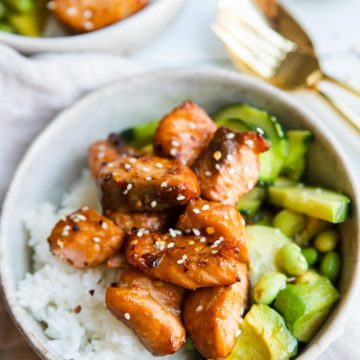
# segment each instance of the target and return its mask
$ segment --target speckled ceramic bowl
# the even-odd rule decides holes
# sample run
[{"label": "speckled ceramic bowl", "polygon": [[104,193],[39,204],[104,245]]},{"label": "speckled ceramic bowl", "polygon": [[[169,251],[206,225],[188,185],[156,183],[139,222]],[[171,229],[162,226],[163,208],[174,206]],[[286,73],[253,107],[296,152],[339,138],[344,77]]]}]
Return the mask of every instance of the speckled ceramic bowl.
[{"label": "speckled ceramic bowl", "polygon": [[0,41],[14,48],[19,51],[29,54],[43,52],[59,52],[82,51],[102,51],[120,54],[128,54],[147,42],[167,25],[178,12],[184,0],[151,0],[150,4],[142,10],[135,14],[123,20],[99,30],[89,33],[70,36],[64,36],[64,32],[59,28],[55,26],[51,33],[52,37],[29,37],[2,32],[0,30]]},{"label": "speckled ceramic bowl", "polygon": [[1,227],[1,272],[3,292],[14,321],[36,351],[46,359],[57,359],[46,347],[45,336],[40,325],[19,305],[15,293],[18,281],[24,278],[26,272],[31,271],[30,258],[26,235],[23,230],[22,219],[25,213],[44,200],[59,201],[61,195],[80,174],[85,165],[85,156],[88,145],[95,140],[106,136],[109,132],[116,131],[159,117],[181,102],[185,99],[192,99],[207,110],[210,114],[227,105],[238,102],[246,102],[267,110],[278,117],[288,129],[310,129],[315,135],[315,140],[310,149],[309,158],[308,181],[346,192],[352,198],[352,209],[350,219],[341,226],[342,238],[343,267],[339,283],[341,299],[326,323],[299,357],[303,360],[315,359],[336,337],[342,329],[359,272],[359,214],[355,204],[359,204],[360,191],[349,163],[344,156],[340,144],[318,123],[316,118],[297,105],[284,93],[260,81],[232,72],[213,69],[175,69],[147,72],[127,78],[87,96],[72,107],[60,114],[32,145],[19,167],[8,193],[4,206]]}]

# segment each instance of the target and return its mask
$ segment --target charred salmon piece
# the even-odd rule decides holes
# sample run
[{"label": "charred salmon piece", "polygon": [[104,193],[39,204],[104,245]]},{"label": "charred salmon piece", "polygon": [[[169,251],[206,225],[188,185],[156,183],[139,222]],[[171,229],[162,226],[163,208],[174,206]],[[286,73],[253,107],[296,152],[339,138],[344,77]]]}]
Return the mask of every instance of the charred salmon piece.
[{"label": "charred salmon piece", "polygon": [[126,144],[122,138],[115,134],[111,134],[107,140],[101,140],[96,142],[89,147],[88,154],[88,163],[92,176],[96,179],[98,179],[100,172],[102,168],[107,166],[111,168],[113,161],[122,156],[140,157],[144,155],[143,152],[133,147]]},{"label": "charred salmon piece", "polygon": [[201,234],[208,237],[208,242],[215,242],[222,238],[231,239],[239,246],[239,260],[243,262],[248,262],[248,251],[246,241],[245,221],[244,220],[237,209],[231,206],[216,202],[208,201],[201,199],[194,200],[191,200],[187,206],[184,213],[181,215],[176,227],[184,231],[195,228],[200,230]]},{"label": "charred salmon piece", "polygon": [[163,232],[167,230],[171,224],[173,219],[174,215],[171,211],[163,211],[155,212],[157,211],[147,212],[128,212],[110,211],[106,211],[104,215],[110,219],[118,226],[126,232],[129,232],[135,229],[142,229],[151,231],[156,232]]},{"label": "charred salmon piece", "polygon": [[178,232],[171,234],[141,234],[142,236],[135,234],[128,236],[128,242],[125,253],[128,262],[133,266],[141,270],[148,275],[183,287],[189,289],[195,289],[203,287],[234,284],[239,279],[237,266],[239,247],[232,241],[225,239],[216,243],[207,243],[207,238],[200,236],[197,229],[193,229],[196,235],[179,235]]},{"label": "charred salmon piece", "polygon": [[161,158],[156,156],[148,155],[138,159],[127,157],[118,159],[112,163],[113,167],[109,168],[107,167],[102,169],[100,184],[103,210],[108,210],[125,212],[132,211],[159,211],[187,204],[190,200],[199,196],[200,190],[196,176],[190,168],[180,163],[180,161]]},{"label": "charred salmon piece", "polygon": [[232,285],[199,289],[195,291],[189,292],[185,300],[183,310],[183,315],[185,327],[189,333],[195,344],[198,351],[206,358],[217,360],[226,358],[231,352],[235,344],[240,332],[239,327],[242,321],[241,317],[247,304],[248,292],[248,277],[246,265],[241,264],[241,272],[240,281]]},{"label": "charred salmon piece", "polygon": [[230,205],[235,206],[241,197],[243,195],[249,192],[256,184],[259,173],[259,154],[268,150],[268,145],[264,138],[256,132],[251,131],[247,132],[237,132],[224,128],[219,128],[215,134],[207,149],[202,154],[195,164],[195,171],[200,182],[201,193],[204,198]]},{"label": "charred salmon piece", "polygon": [[53,5],[53,11],[60,21],[76,32],[88,32],[100,29],[125,18],[140,10],[149,3],[149,0],[109,0],[105,1],[101,0],[54,0]]},{"label": "charred salmon piece", "polygon": [[158,356],[172,354],[179,350],[185,341],[185,337],[186,333],[181,320],[181,309],[183,297],[183,289],[171,284],[158,280],[149,277],[137,270],[130,268],[123,272],[121,279],[117,287],[111,287],[106,290],[106,306],[115,317],[127,326],[131,328],[146,348],[154,355]]},{"label": "charred salmon piece", "polygon": [[58,222],[53,229],[48,239],[51,251],[55,255],[66,261],[71,265],[77,268],[81,269],[89,267],[94,267],[106,261],[121,248],[125,238],[125,233],[110,220],[104,217],[94,210],[84,206]]},{"label": "charred salmon piece", "polygon": [[156,154],[161,156],[179,159],[183,164],[192,165],[196,159],[207,146],[214,134],[217,128],[215,124],[203,109],[191,101],[184,101],[181,105],[174,109],[162,119],[158,127],[154,136],[154,147]]}]

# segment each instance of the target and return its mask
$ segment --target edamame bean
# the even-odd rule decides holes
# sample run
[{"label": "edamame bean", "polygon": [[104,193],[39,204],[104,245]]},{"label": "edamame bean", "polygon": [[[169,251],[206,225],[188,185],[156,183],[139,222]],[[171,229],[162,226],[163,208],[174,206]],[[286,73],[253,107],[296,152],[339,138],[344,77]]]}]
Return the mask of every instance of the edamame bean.
[{"label": "edamame bean", "polygon": [[302,255],[300,247],[293,243],[289,243],[282,247],[279,251],[277,255],[277,259],[280,266],[283,269],[289,274],[295,276],[299,276],[304,274],[308,269],[308,264],[304,256]]},{"label": "edamame bean", "polygon": [[330,252],[334,250],[338,242],[339,238],[339,234],[337,231],[333,230],[326,230],[321,232],[316,236],[316,237],[314,241],[314,245],[317,250],[322,253],[325,253]]},{"label": "edamame bean", "polygon": [[287,278],[284,274],[277,272],[269,272],[262,276],[254,288],[253,296],[256,303],[269,305],[275,300],[279,292],[286,287]]},{"label": "edamame bean", "polygon": [[306,222],[306,217],[302,214],[288,209],[284,209],[279,212],[274,218],[273,222],[273,226],[279,228],[286,236],[292,237],[304,229]]},{"label": "edamame bean", "polygon": [[320,265],[320,269],[319,269],[321,274],[327,277],[333,282],[337,280],[340,270],[341,260],[339,254],[335,252],[330,252],[326,254],[322,260]]},{"label": "edamame bean", "polygon": [[14,10],[21,13],[28,13],[32,10],[33,10],[34,5],[34,1],[32,0],[6,0],[5,2]]},{"label": "edamame bean", "polygon": [[318,252],[313,248],[304,248],[306,249],[302,249],[302,253],[305,258],[307,262],[309,267],[311,267],[317,262],[318,258]]}]

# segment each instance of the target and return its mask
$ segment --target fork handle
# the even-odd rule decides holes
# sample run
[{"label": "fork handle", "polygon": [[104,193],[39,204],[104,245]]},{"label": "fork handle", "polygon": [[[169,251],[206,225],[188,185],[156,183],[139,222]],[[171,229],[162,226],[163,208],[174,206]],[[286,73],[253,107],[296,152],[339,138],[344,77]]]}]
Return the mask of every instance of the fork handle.
[{"label": "fork handle", "polygon": [[313,87],[312,89],[316,92],[329,104],[346,120],[357,130],[360,132],[360,118],[355,112],[351,110],[351,108],[331,95],[324,92],[317,87]]},{"label": "fork handle", "polygon": [[325,80],[337,85],[342,88],[348,91],[354,95],[360,97],[360,90],[359,90],[352,86],[347,83],[337,79],[325,73],[322,73],[322,80]]}]

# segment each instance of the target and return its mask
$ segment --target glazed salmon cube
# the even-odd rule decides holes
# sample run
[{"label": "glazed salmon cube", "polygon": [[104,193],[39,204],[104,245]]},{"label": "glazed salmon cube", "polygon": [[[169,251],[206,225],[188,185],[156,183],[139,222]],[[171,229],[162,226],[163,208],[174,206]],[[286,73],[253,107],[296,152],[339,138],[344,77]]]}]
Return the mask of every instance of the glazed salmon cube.
[{"label": "glazed salmon cube", "polygon": [[234,206],[237,204],[241,196],[249,192],[256,184],[259,173],[259,154],[269,149],[268,145],[264,138],[256,132],[237,132],[224,128],[219,128],[216,132],[208,147],[197,161],[195,165],[195,171],[200,182],[202,197],[211,200]]},{"label": "glazed salmon cube", "polygon": [[134,158],[128,157],[120,158],[113,162],[113,166],[104,168],[101,174],[100,184],[103,209],[108,210],[125,212],[132,211],[161,211],[169,208],[176,207],[187,204],[190,200],[199,196],[200,190],[196,176],[190,168],[182,164],[177,160],[166,159],[150,155],[139,158]]},{"label": "glazed salmon cube", "polygon": [[207,146],[216,130],[216,125],[202,108],[190,101],[184,101],[181,105],[174,109],[162,119],[156,131],[154,138],[154,147],[156,154],[161,156],[179,159],[183,164],[192,165],[197,158]]}]

